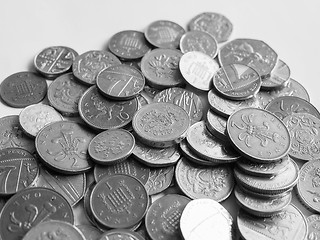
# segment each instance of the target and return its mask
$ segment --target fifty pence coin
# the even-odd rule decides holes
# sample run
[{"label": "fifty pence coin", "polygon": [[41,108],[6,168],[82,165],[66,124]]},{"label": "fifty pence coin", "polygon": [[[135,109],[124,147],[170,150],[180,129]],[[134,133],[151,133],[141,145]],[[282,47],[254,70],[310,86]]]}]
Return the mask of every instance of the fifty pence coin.
[{"label": "fifty pence coin", "polygon": [[292,115],[296,113],[302,113],[302,112],[311,114],[317,118],[320,118],[320,114],[318,110],[309,102],[301,98],[293,96],[282,96],[274,99],[265,107],[265,109],[271,112],[281,119],[282,120],[289,115]]},{"label": "fifty pence coin", "polygon": [[222,205],[215,201],[211,199],[196,199],[189,202],[186,206],[182,213],[180,220],[180,228],[182,235],[185,240],[203,240],[212,239],[213,236],[217,236],[221,240],[232,240],[233,238],[232,222],[233,220],[230,214]]},{"label": "fifty pence coin", "polygon": [[287,128],[281,120],[269,112],[265,110],[253,108],[245,108],[247,109],[242,109],[234,113],[228,118],[227,125],[227,134],[233,146],[244,156],[253,161],[264,162],[271,162],[276,161],[285,156],[290,151],[291,139],[290,134]]},{"label": "fifty pence coin", "polygon": [[207,112],[206,125],[207,129],[215,136],[223,140],[227,141],[228,139],[226,133],[227,118],[226,118],[214,113],[213,111],[209,110]]},{"label": "fifty pence coin", "polygon": [[145,218],[145,223],[147,231],[150,236],[152,240],[159,240],[163,239],[170,240],[175,240],[182,239],[179,230],[180,218],[183,211],[185,207],[190,201],[190,199],[184,196],[176,194],[169,194],[160,198],[153,203],[149,208]]},{"label": "fifty pence coin", "polygon": [[146,213],[149,203],[149,198],[145,188],[140,181],[132,177],[125,175],[115,175],[108,177],[106,177],[99,181],[93,189],[90,198],[90,208],[96,220],[107,228],[129,228],[139,223]]},{"label": "fifty pence coin", "polygon": [[242,237],[248,240],[253,240],[257,239],[262,240],[268,240],[272,239],[277,240],[289,239],[294,240],[299,240],[304,239],[307,235],[307,223],[306,219],[301,211],[294,205],[290,204],[281,212],[270,217],[257,217],[253,215],[249,214],[243,210],[240,210],[237,217],[237,225],[239,230]]},{"label": "fifty pence coin", "polygon": [[179,187],[183,192],[186,195],[192,199],[209,198],[214,200],[220,202],[228,198],[232,191],[234,186],[234,180],[232,170],[230,167],[223,165],[209,167],[207,166],[200,166],[192,163],[181,157],[175,169],[175,178],[177,183]]},{"label": "fifty pence coin", "polygon": [[70,121],[61,121],[52,123],[43,128],[38,134],[35,141],[37,152],[41,158],[44,164],[58,172],[70,174],[76,174],[90,170],[92,166],[91,161],[87,152],[89,144],[94,135],[85,125]]},{"label": "fifty pence coin", "polygon": [[31,153],[26,150],[19,148],[7,148],[0,150],[0,186],[0,196],[11,196],[17,192],[29,187],[34,183],[38,176],[39,172],[39,167],[36,159]]},{"label": "fifty pence coin", "polygon": [[117,64],[119,65],[114,65],[100,71],[96,79],[96,83],[98,88],[102,94],[109,98],[117,100],[126,100],[131,99],[138,95],[143,89],[145,84],[145,79],[141,72],[137,69],[133,67],[122,64]]},{"label": "fifty pence coin", "polygon": [[93,50],[84,53],[76,57],[76,58],[73,63],[72,68],[73,73],[77,80],[87,85],[94,85],[96,82],[96,78],[99,72],[104,69],[113,65],[120,64],[121,64],[120,60],[114,55],[107,51],[103,51]]},{"label": "fifty pence coin", "polygon": [[85,238],[81,231],[73,225],[67,222],[52,220],[46,222],[42,222],[32,228],[22,239],[23,240],[28,240],[43,239],[47,238],[50,239],[52,235],[54,237],[52,238],[60,239],[85,240]]},{"label": "fifty pence coin", "polygon": [[34,61],[34,65],[37,71],[39,72],[46,77],[50,79],[53,79],[60,75],[65,73],[71,69],[73,62],[78,55],[78,53],[74,50],[68,47],[62,46],[53,46],[43,49],[41,52],[35,56]]},{"label": "fifty pence coin", "polygon": [[170,167],[151,168],[149,178],[146,184],[145,185],[148,195],[153,195],[161,192],[168,188],[171,185],[174,174],[174,166],[168,166]]},{"label": "fifty pence coin", "polygon": [[151,46],[150,45],[145,38],[144,33],[138,31],[130,30],[125,30],[127,31],[123,31],[119,32],[112,36],[109,42],[108,47],[111,52],[117,56],[122,59],[130,60],[134,59],[138,59],[144,56],[147,52],[151,50]]},{"label": "fifty pence coin", "polygon": [[188,30],[192,31],[196,30],[205,32],[209,34],[214,37],[217,41],[219,43],[227,41],[231,34],[233,29],[233,25],[228,18],[227,18],[223,15],[219,13],[209,12],[204,12],[197,15],[192,19],[190,21],[188,25]]},{"label": "fifty pence coin", "polygon": [[93,138],[90,143],[88,147],[88,152],[93,161],[100,164],[105,165],[114,164],[121,161],[125,160],[126,158],[130,156],[135,146],[135,139],[133,135],[129,131],[122,129],[111,129],[100,133]]},{"label": "fifty pence coin", "polygon": [[195,51],[191,51],[184,54],[181,58],[179,63],[179,67],[182,75],[187,82],[192,86],[200,90],[209,91],[212,87],[212,78],[215,73],[219,70],[219,64],[213,59],[204,53]]},{"label": "fifty pence coin", "polygon": [[182,36],[185,32],[185,30],[179,25],[178,24],[171,21],[163,20],[159,20],[150,24],[147,28],[145,32],[145,36],[149,43],[158,48],[172,49],[176,49],[179,47],[179,43]]},{"label": "fifty pence coin", "polygon": [[137,112],[135,114],[132,121],[132,126],[140,141],[149,146],[154,147],[160,148],[169,147],[174,145],[178,143],[184,138],[189,127],[190,121],[189,117],[186,111],[182,108],[172,103],[163,103],[154,103],[146,105]]},{"label": "fifty pence coin", "polygon": [[252,39],[236,39],[229,42],[223,46],[220,50],[218,55],[220,64],[224,66],[232,64],[242,64],[250,67],[257,71],[263,81],[263,79],[269,76],[276,65],[278,60],[278,56],[276,52],[269,46],[264,42],[260,40]]},{"label": "fifty pence coin", "polygon": [[130,176],[135,178],[139,180],[142,184],[146,184],[149,178],[150,172],[150,168],[146,167],[146,166],[141,164],[136,160],[132,158],[129,158],[124,161],[109,166],[105,166],[97,164],[96,164],[94,168],[94,178],[96,182],[98,182],[107,176],[112,176],[117,174],[121,174]]},{"label": "fifty pence coin", "polygon": [[291,137],[291,145],[290,149],[289,154],[292,158],[306,161],[319,159],[320,155],[320,119],[308,113],[297,113],[288,116],[283,119],[284,123],[287,127]]},{"label": "fifty pence coin", "polygon": [[82,119],[92,128],[100,131],[117,128],[123,127],[130,123],[132,119],[134,114],[138,108],[138,102],[136,98],[130,100],[122,101],[116,101],[107,99],[100,94],[96,86],[92,86],[84,93],[80,99],[79,104],[79,112]]},{"label": "fifty pence coin", "polygon": [[141,63],[141,70],[146,79],[146,83],[152,87],[158,89],[162,89],[179,86],[183,85],[184,81],[183,77],[179,69],[179,62],[182,55],[181,51],[174,49],[154,49],[148,53],[142,58]]},{"label": "fifty pence coin", "polygon": [[285,86],[288,82],[289,81],[291,72],[289,66],[283,61],[279,59],[275,67],[271,73],[270,76],[264,79],[263,80],[261,86],[262,89],[268,90],[272,90],[277,88],[281,88]]},{"label": "fifty pence coin", "polygon": [[50,189],[42,188],[29,188],[19,192],[10,198],[2,210],[0,217],[0,235],[1,239],[12,240],[18,240],[28,232],[32,228],[40,223],[52,220],[57,220],[67,222],[73,225],[74,221],[74,217],[72,209],[70,205],[64,197],[55,191]]},{"label": "fifty pence coin", "polygon": [[0,89],[0,95],[3,101],[8,105],[12,107],[19,108],[23,108],[27,106],[41,102],[47,94],[47,84],[45,79],[41,76],[35,73],[31,72],[19,72],[9,76],[1,82]]},{"label": "fifty pence coin", "polygon": [[87,86],[83,85],[77,81],[72,73],[67,73],[55,79],[50,85],[48,89],[48,99],[51,106],[53,107],[63,115],[68,116],[75,116],[79,115],[78,105],[80,98],[87,89]]},{"label": "fifty pence coin", "polygon": [[211,58],[215,58],[216,55],[218,51],[218,45],[216,39],[208,33],[203,31],[193,30],[195,31],[189,31],[187,32],[181,37],[180,42],[180,48],[183,53],[186,53],[192,51],[198,51],[203,53],[211,57]]},{"label": "fifty pence coin", "polygon": [[222,67],[214,74],[213,79],[213,84],[215,88],[216,88],[220,95],[226,98],[234,100],[243,100],[251,98],[257,94],[260,89],[261,85],[261,79],[258,73],[252,68],[248,66],[240,64],[231,64]]},{"label": "fifty pence coin", "polygon": [[19,122],[21,127],[28,136],[32,137],[36,137],[36,136],[41,129],[45,126],[51,123],[64,120],[60,113],[59,113],[53,108],[47,105],[43,104],[35,104],[27,107],[22,110],[19,115]]},{"label": "fifty pence coin", "polygon": [[153,99],[153,102],[168,102],[173,103],[183,108],[188,114],[190,118],[192,124],[201,120],[203,113],[203,108],[204,108],[200,98],[194,93],[185,89],[184,89],[176,87],[174,88],[169,88],[162,91],[156,94]]}]

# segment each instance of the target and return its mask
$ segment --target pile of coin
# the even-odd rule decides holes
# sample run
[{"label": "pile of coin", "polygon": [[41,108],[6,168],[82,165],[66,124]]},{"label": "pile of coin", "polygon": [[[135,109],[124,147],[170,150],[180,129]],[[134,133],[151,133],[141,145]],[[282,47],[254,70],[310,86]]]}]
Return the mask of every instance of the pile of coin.
[{"label": "pile of coin", "polygon": [[[20,115],[7,116],[0,119],[1,210],[0,217],[0,239],[78,239],[82,240],[127,239],[235,239],[235,235],[245,239],[303,239],[307,236],[318,236],[315,232],[308,233],[307,221],[299,209],[291,203],[293,187],[297,185],[299,197],[308,208],[318,212],[320,168],[319,113],[311,103],[307,92],[300,83],[290,77],[290,69],[271,47],[261,40],[251,39],[235,39],[227,43],[234,25],[220,13],[204,12],[190,20],[187,31],[177,23],[161,20],[150,23],[144,32],[129,30],[117,33],[110,38],[107,50],[91,50],[79,55],[70,47],[56,46],[43,49],[34,59],[35,72],[18,72],[3,80],[0,86],[0,96],[9,107],[22,108]],[[240,209],[235,223],[230,213],[221,205],[233,193]],[[75,226],[74,208],[81,208],[78,221],[85,224]],[[300,175],[297,161],[309,161],[302,167]],[[313,216],[309,223],[316,227],[317,216]]]}]

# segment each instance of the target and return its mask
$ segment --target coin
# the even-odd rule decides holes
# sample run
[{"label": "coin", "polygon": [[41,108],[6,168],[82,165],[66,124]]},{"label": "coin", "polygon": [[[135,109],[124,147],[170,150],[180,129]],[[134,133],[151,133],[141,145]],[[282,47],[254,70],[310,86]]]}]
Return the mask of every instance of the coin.
[{"label": "coin", "polygon": [[98,88],[102,94],[109,98],[117,100],[126,100],[131,99],[138,95],[142,91],[145,84],[145,79],[140,71],[133,67],[122,64],[117,64],[119,65],[114,65],[104,69],[100,71],[96,78],[96,83]]},{"label": "coin", "polygon": [[45,79],[37,74],[33,72],[19,72],[9,76],[1,82],[0,89],[0,95],[2,99],[8,106],[18,108],[23,108],[32,104],[38,103],[43,100],[47,93],[47,84]]},{"label": "coin", "polygon": [[34,183],[38,176],[39,171],[39,167],[36,158],[29,152],[21,148],[6,148],[1,150],[0,151],[0,172],[1,176],[0,193],[1,196],[10,196],[30,186]]},{"label": "coin", "polygon": [[153,22],[152,22],[147,28],[145,32],[145,36],[149,43],[158,48],[171,49],[177,49],[179,46],[180,40],[185,31],[181,26],[174,22],[165,20],[158,20]]},{"label": "coin", "polygon": [[280,197],[268,198],[261,198],[253,196],[242,190],[238,187],[236,187],[234,191],[237,203],[247,212],[253,215],[263,217],[269,217],[276,214],[280,212],[290,204],[292,197],[292,196],[291,192],[287,193],[284,195]]},{"label": "coin", "polygon": [[59,113],[53,108],[47,105],[43,104],[35,104],[27,107],[22,110],[19,115],[19,122],[21,127],[25,133],[29,136],[34,138],[42,128],[51,123],[64,120],[60,113]]},{"label": "coin", "polygon": [[76,227],[78,228],[83,235],[85,240],[99,240],[102,234],[102,231],[101,231],[97,228],[91,225],[77,225]]},{"label": "coin", "polygon": [[257,176],[249,175],[243,172],[236,167],[234,169],[234,174],[235,178],[239,184],[248,189],[254,192],[266,194],[278,194],[283,193],[295,186],[297,184],[299,176],[299,169],[296,163],[291,159],[290,162],[282,173],[271,178],[266,178],[262,176]]},{"label": "coin", "polygon": [[178,185],[185,195],[192,199],[209,198],[214,200],[220,202],[228,198],[232,191],[234,186],[234,182],[233,175],[232,171],[230,167],[225,165],[213,166],[200,166],[192,163],[181,157],[175,169],[175,178]]},{"label": "coin", "polygon": [[185,240],[191,240],[195,239],[200,240],[212,239],[212,236],[218,236],[219,240],[229,240],[233,239],[232,228],[232,217],[228,211],[219,203],[211,199],[197,199],[189,202],[183,211],[181,216],[180,223],[180,229],[183,236]]},{"label": "coin", "polygon": [[39,72],[46,77],[50,79],[53,79],[60,75],[65,73],[71,69],[73,62],[78,55],[78,53],[74,50],[68,47],[62,46],[53,46],[43,49],[41,52],[35,56],[34,61],[34,65],[37,71]]},{"label": "coin", "polygon": [[237,218],[237,225],[239,230],[242,237],[248,240],[252,240],[256,239],[263,240],[270,240],[268,239],[281,240],[285,239],[298,240],[304,239],[307,235],[307,223],[306,219],[300,210],[294,205],[291,204],[284,209],[284,210],[277,214],[270,217],[257,217],[249,214],[242,210],[239,211]]},{"label": "coin", "polygon": [[269,90],[268,89],[273,90],[271,89],[281,88],[285,86],[288,82],[289,81],[291,72],[289,66],[283,61],[279,59],[275,67],[271,73],[270,76],[264,79],[263,79],[261,87],[263,89]]},{"label": "coin", "polygon": [[139,139],[143,143],[149,146],[158,148],[162,148],[172,146],[180,142],[184,138],[187,131],[189,127],[190,120],[188,115],[186,111],[180,107],[172,103],[163,103],[154,103],[146,105],[136,112],[133,118],[132,123],[133,128]]},{"label": "coin", "polygon": [[271,162],[276,161],[285,156],[289,152],[291,141],[289,131],[282,121],[269,112],[261,109],[251,108],[245,108],[247,109],[242,109],[234,113],[228,118],[227,125],[227,134],[230,139],[232,144],[239,152],[239,153],[253,161],[262,162]]},{"label": "coin", "polygon": [[42,222],[45,222],[51,220],[59,220],[73,224],[74,220],[73,210],[65,198],[61,195],[53,190],[44,188],[29,188],[21,191],[10,198],[2,210],[0,216],[0,235],[1,239],[12,240],[18,240],[28,232],[32,228]]},{"label": "coin", "polygon": [[90,170],[92,165],[87,152],[88,146],[91,140],[95,135],[87,129],[85,125],[70,121],[61,121],[52,123],[44,127],[38,134],[35,140],[37,152],[41,158],[43,163],[50,168],[62,173],[71,174],[78,174]]},{"label": "coin", "polygon": [[68,116],[75,116],[79,115],[78,104],[79,100],[83,93],[87,90],[86,86],[81,84],[77,81],[72,73],[68,73],[56,78],[50,85],[48,89],[48,94],[47,94],[50,105],[53,107],[63,115]]},{"label": "coin", "polygon": [[142,184],[146,184],[149,178],[150,172],[150,168],[149,168],[144,165],[140,164],[137,160],[130,158],[129,158],[124,161],[108,166],[104,166],[102,165],[96,164],[94,168],[94,178],[96,182],[98,182],[104,178],[106,176],[112,176],[117,174],[121,174],[130,176],[135,178],[139,180]]},{"label": "coin", "polygon": [[287,154],[286,156],[275,162],[266,163],[254,162],[244,158],[242,158],[238,161],[236,163],[239,168],[246,173],[251,175],[263,177],[267,177],[271,178],[281,173],[285,170],[287,166],[290,162],[290,158]]},{"label": "coin", "polygon": [[290,149],[289,154],[292,158],[306,161],[319,159],[320,155],[320,119],[308,113],[297,113],[288,116],[283,119],[284,123],[287,127],[291,137],[291,145]]},{"label": "coin", "polygon": [[257,71],[262,79],[269,77],[272,71],[275,67],[278,60],[278,56],[276,52],[268,45],[264,42],[260,40],[252,39],[234,39],[223,46],[220,50],[218,54],[220,65],[224,66],[232,64],[242,64],[250,67]]},{"label": "coin", "polygon": [[48,238],[48,239],[52,238],[52,237],[57,239],[60,238],[76,240],[86,240],[84,236],[78,228],[77,228],[73,225],[69,223],[61,221],[57,221],[49,220],[51,221],[43,222],[39,223],[39,224],[31,229],[22,239],[23,240],[28,240],[43,239]]},{"label": "coin", "polygon": [[190,148],[199,156],[207,160],[217,163],[222,163],[231,162],[235,161],[240,158],[240,155],[236,152],[233,149],[227,142],[224,142],[217,138],[212,135],[206,128],[204,121],[201,121],[191,126],[187,134],[187,142]]},{"label": "coin", "polygon": [[96,82],[96,78],[99,72],[105,68],[112,66],[112,65],[121,64],[120,60],[116,56],[111,53],[107,51],[95,50],[91,50],[93,51],[88,51],[76,57],[72,65],[72,69],[73,73],[77,80],[84,84],[89,85],[94,85]]},{"label": "coin", "polygon": [[168,166],[170,167],[150,168],[150,173],[149,178],[146,184],[145,185],[148,195],[153,195],[159,193],[163,191],[169,187],[172,181],[174,174],[174,166]]},{"label": "coin", "polygon": [[181,156],[180,154],[177,146],[175,146],[164,148],[158,149],[160,148],[154,148],[146,145],[137,140],[135,144],[135,146],[132,153],[134,157],[145,165],[152,167],[163,167],[175,165]]},{"label": "coin", "polygon": [[171,240],[182,239],[179,230],[180,218],[183,211],[185,207],[190,201],[190,199],[184,196],[176,194],[169,194],[160,198],[153,203],[148,210],[145,219],[145,223],[148,233],[153,240],[162,239]]},{"label": "coin", "polygon": [[107,99],[100,94],[96,86],[92,86],[83,94],[79,101],[79,112],[82,119],[92,128],[100,131],[117,128],[123,127],[130,123],[132,119],[133,115],[137,110],[138,106],[137,99],[135,98],[131,100],[121,101],[116,101]]},{"label": "coin", "polygon": [[0,150],[7,148],[14,147],[22,148],[25,149],[31,153],[35,153],[35,146],[34,139],[31,138],[24,134],[20,127],[19,120],[19,116],[17,115],[11,115],[0,118]]},{"label": "coin", "polygon": [[125,175],[115,175],[108,177],[106,177],[99,181],[93,189],[90,198],[90,208],[96,220],[101,224],[109,228],[129,228],[139,223],[146,213],[149,202],[149,198],[145,188],[140,181],[132,177]]},{"label": "coin", "polygon": [[259,107],[259,103],[258,98],[254,97],[246,100],[240,101],[233,100],[222,98],[222,97],[218,95],[217,90],[213,89],[208,92],[208,99],[209,105],[211,110],[224,117],[228,118],[230,115],[238,110],[245,108],[254,107]]},{"label": "coin", "polygon": [[218,43],[219,43],[227,41],[231,34],[233,29],[233,25],[228,18],[227,18],[223,15],[219,13],[209,12],[204,12],[197,15],[189,21],[188,28],[191,31],[196,30],[206,32],[208,33],[216,39]]},{"label": "coin", "polygon": [[248,66],[241,64],[232,64],[221,67],[214,75],[213,78],[213,84],[221,96],[233,100],[243,100],[251,98],[257,94],[260,89],[261,85],[261,79],[258,73],[252,68]]},{"label": "coin", "polygon": [[179,67],[182,75],[187,82],[192,86],[198,89],[205,91],[209,91],[212,87],[212,78],[215,73],[219,70],[219,66],[217,62],[213,59],[204,53],[195,51],[191,51],[184,54],[181,58],[179,63]]},{"label": "coin", "polygon": [[123,229],[112,229],[114,230],[110,230],[102,234],[102,236],[96,240],[104,240],[108,239],[113,240],[121,239],[136,240],[144,240],[144,238],[137,233],[129,230]]},{"label": "coin", "polygon": [[300,113],[303,112],[308,113],[318,118],[320,118],[320,114],[318,110],[309,102],[301,98],[293,96],[282,96],[274,99],[270,102],[268,104],[265,108],[267,110],[271,112],[276,115],[276,116],[282,120],[289,115],[292,115],[296,113]]},{"label": "coin", "polygon": [[120,58],[125,60],[138,59],[144,56],[147,52],[151,50],[151,47],[145,38],[144,33],[138,31],[130,30],[125,30],[127,31],[123,31],[119,32],[112,36],[109,42],[108,47],[111,52]]},{"label": "coin", "polygon": [[300,177],[297,184],[297,190],[298,196],[302,201],[303,204],[309,209],[313,212],[320,212],[320,195],[319,191],[320,185],[320,161],[318,158],[317,160],[306,162],[301,168],[300,173]]},{"label": "coin", "polygon": [[179,69],[179,62],[182,55],[181,51],[174,49],[154,49],[148,53],[142,58],[141,63],[141,70],[146,79],[146,83],[152,87],[158,89],[162,89],[179,86],[183,85],[184,81],[183,77]]},{"label": "coin", "polygon": [[308,231],[307,238],[305,238],[309,240],[314,239],[316,240],[320,235],[319,224],[320,219],[320,215],[316,214],[314,214],[307,217]]},{"label": "coin", "polygon": [[40,169],[39,176],[35,183],[35,187],[41,187],[48,188],[60,193],[69,203],[71,206],[75,206],[83,197],[86,189],[86,175],[84,174],[70,175],[60,174],[56,172],[51,171],[43,166],[42,165]]},{"label": "coin", "polygon": [[228,139],[226,132],[227,119],[214,113],[213,111],[209,110],[207,112],[207,117],[206,126],[207,128],[210,132],[213,135],[224,141],[227,141]]},{"label": "coin", "polygon": [[192,51],[198,51],[203,53],[211,57],[211,58],[215,58],[218,52],[218,44],[215,38],[208,33],[203,31],[196,30],[192,31],[187,32],[181,37],[180,42],[180,48],[183,54]]},{"label": "coin", "polygon": [[105,165],[114,164],[121,161],[125,160],[126,158],[130,156],[135,146],[135,138],[131,133],[126,130],[122,129],[112,129],[100,133],[93,138],[90,142],[88,148],[88,152],[92,160],[97,163]]},{"label": "coin", "polygon": [[188,90],[176,87],[174,88],[168,88],[156,94],[153,99],[153,102],[168,102],[173,103],[183,108],[188,114],[190,118],[192,124],[201,120],[203,113],[203,108],[204,108],[200,98],[194,93]]}]

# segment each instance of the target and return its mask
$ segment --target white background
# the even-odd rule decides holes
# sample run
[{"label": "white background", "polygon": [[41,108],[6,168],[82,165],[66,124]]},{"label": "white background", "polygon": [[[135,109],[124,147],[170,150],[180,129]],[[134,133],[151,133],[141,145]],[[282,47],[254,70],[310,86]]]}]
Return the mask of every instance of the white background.
[{"label": "white background", "polygon": [[[77,0],[0,0],[0,82],[11,74],[32,69],[33,57],[44,48],[51,46],[60,45],[68,46],[76,50],[80,54],[89,50],[105,49],[111,36],[119,31],[126,30],[137,30],[144,31],[148,24],[156,20],[171,20],[186,28],[188,22],[196,15],[202,12],[216,12],[221,13],[230,19],[234,26],[231,38],[253,38],[263,40],[276,50],[280,58],[286,62],[291,69],[292,77],[303,85],[308,91],[313,104],[320,110],[320,94],[319,90],[320,72],[320,0],[292,0],[270,0],[266,1],[250,0],[226,0],[222,1],[206,0],[185,1],[167,0],[150,1],[144,0],[118,0],[114,1],[102,0],[81,1]],[[11,114],[19,114],[22,109],[14,109],[6,106],[0,102],[0,117]],[[231,209],[235,202],[230,202]]]}]

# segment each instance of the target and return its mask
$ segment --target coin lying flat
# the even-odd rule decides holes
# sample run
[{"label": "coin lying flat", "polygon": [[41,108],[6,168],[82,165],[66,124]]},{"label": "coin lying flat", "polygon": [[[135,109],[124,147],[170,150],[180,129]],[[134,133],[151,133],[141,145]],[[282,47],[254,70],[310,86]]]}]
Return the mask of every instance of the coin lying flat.
[{"label": "coin lying flat", "polygon": [[44,49],[38,54],[35,56],[34,61],[34,65],[37,71],[39,72],[46,77],[50,79],[54,79],[60,75],[65,73],[71,69],[73,62],[78,55],[78,53],[74,50],[68,47],[62,46],[53,46]]},{"label": "coin lying flat", "polygon": [[248,66],[240,64],[232,64],[221,67],[214,75],[213,78],[213,84],[221,96],[233,100],[243,100],[251,98],[257,94],[260,89],[261,85],[261,79],[258,73],[252,68]]},{"label": "coin lying flat", "polygon": [[149,146],[153,147],[162,148],[172,146],[180,142],[184,138],[189,126],[190,119],[186,111],[180,107],[172,103],[163,103],[154,103],[146,105],[137,112],[135,114],[132,121],[132,125],[135,132],[140,141]]},{"label": "coin lying flat", "polygon": [[207,112],[206,125],[207,129],[211,132],[210,133],[219,138],[222,140],[227,141],[228,139],[226,134],[226,130],[227,120],[226,118],[214,113],[213,111],[209,110]]},{"label": "coin lying flat", "polygon": [[77,81],[72,73],[67,73],[56,78],[50,85],[48,89],[48,94],[47,94],[50,105],[53,107],[63,115],[68,116],[75,116],[79,115],[78,104],[79,100],[83,93],[87,90],[87,86],[83,85]]},{"label": "coin lying flat", "polygon": [[168,166],[170,167],[150,168],[150,174],[147,182],[145,185],[148,195],[153,195],[159,193],[163,191],[169,187],[172,181],[174,174],[174,166]]},{"label": "coin lying flat", "polygon": [[229,212],[221,205],[217,202],[211,199],[197,199],[189,202],[182,213],[180,221],[180,229],[183,236],[185,240],[201,240],[212,239],[212,236],[217,236],[221,240],[229,240],[233,239],[232,228],[232,218]]},{"label": "coin lying flat", "polygon": [[291,141],[289,131],[282,121],[269,112],[261,109],[249,108],[242,109],[234,113],[228,118],[227,125],[227,134],[233,145],[242,155],[249,158],[253,161],[268,162],[276,161],[285,156],[289,152]]},{"label": "coin lying flat", "polygon": [[182,75],[187,82],[194,87],[201,90],[205,91],[209,91],[212,87],[212,78],[215,73],[219,70],[219,66],[217,62],[213,59],[207,55],[201,52],[196,51],[192,51],[184,54],[181,58],[179,63],[179,67]]},{"label": "coin lying flat", "polygon": [[284,118],[283,121],[287,127],[290,133],[291,139],[291,146],[289,154],[292,158],[306,161],[319,159],[320,155],[320,119],[310,114],[306,113],[295,113]]},{"label": "coin lying flat", "polygon": [[175,169],[175,178],[178,185],[185,195],[192,199],[209,198],[214,200],[220,202],[228,198],[232,191],[234,186],[234,181],[232,171],[230,167],[223,165],[209,167],[207,166],[199,166],[190,162],[183,158],[181,158],[178,163]]},{"label": "coin lying flat", "polygon": [[218,43],[224,42],[227,41],[231,34],[233,29],[233,25],[228,18],[227,18],[223,15],[219,13],[209,12],[204,12],[199,14],[192,19],[190,21],[188,25],[188,29],[192,31],[195,30],[206,32],[208,33],[216,39]]},{"label": "coin lying flat", "polygon": [[316,214],[314,214],[307,217],[308,230],[308,234],[306,239],[315,239],[315,240],[319,237],[320,233],[319,226],[320,219],[320,215]]},{"label": "coin lying flat", "polygon": [[178,239],[182,239],[180,234],[179,229],[180,218],[184,208],[190,201],[190,199],[184,196],[176,194],[169,194],[160,198],[153,203],[148,210],[145,219],[145,223],[148,233],[153,240],[161,239],[174,240]]},{"label": "coin lying flat", "polygon": [[97,240],[101,237],[102,233],[99,229],[91,225],[86,225],[82,224],[84,225],[78,225],[76,226],[80,231],[83,235],[85,240]]},{"label": "coin lying flat", "polygon": [[103,233],[100,238],[96,239],[99,240],[104,240],[108,239],[113,240],[121,239],[136,240],[144,240],[144,238],[138,234],[136,232],[124,229],[112,229],[114,230],[110,230]]},{"label": "coin lying flat", "polygon": [[278,56],[276,52],[269,46],[264,42],[260,40],[252,39],[236,39],[229,42],[223,46],[220,50],[218,55],[220,64],[224,66],[232,64],[242,64],[251,67],[256,70],[262,79],[269,76],[276,65],[278,60]]},{"label": "coin lying flat", "polygon": [[275,67],[271,73],[270,76],[264,79],[263,79],[262,83],[261,88],[267,90],[272,90],[277,88],[281,88],[285,86],[288,82],[290,78],[290,74],[291,74],[289,66],[286,63],[279,59]]},{"label": "coin lying flat", "polygon": [[301,98],[293,96],[282,96],[274,99],[270,102],[268,104],[265,108],[267,110],[273,113],[282,120],[289,115],[291,115],[297,113],[305,112],[315,116],[315,117],[320,118],[320,114],[318,110],[309,102]]},{"label": "coin lying flat", "polygon": [[270,217],[256,217],[247,213],[243,210],[240,210],[237,217],[237,225],[239,230],[242,237],[248,240],[253,240],[257,239],[262,240],[281,240],[285,239],[298,240],[304,239],[307,235],[307,223],[306,219],[302,213],[298,208],[291,204],[279,213]]}]

